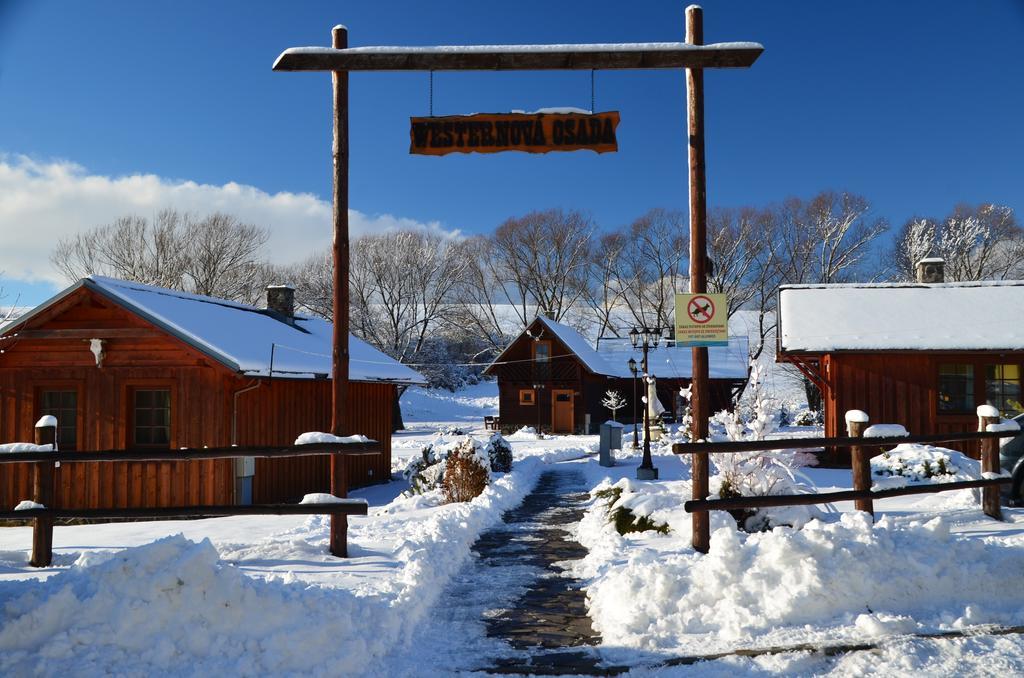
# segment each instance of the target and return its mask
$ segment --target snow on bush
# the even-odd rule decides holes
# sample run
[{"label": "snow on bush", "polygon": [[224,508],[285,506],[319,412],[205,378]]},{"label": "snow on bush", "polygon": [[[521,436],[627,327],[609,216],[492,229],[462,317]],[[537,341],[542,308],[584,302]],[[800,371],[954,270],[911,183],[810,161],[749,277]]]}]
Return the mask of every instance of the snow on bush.
[{"label": "snow on bush", "polygon": [[[791,641],[794,636],[810,641],[939,628],[947,629],[982,623],[1019,624],[1024,620],[1024,590],[997,585],[1011,572],[1024,571],[1024,549],[1003,540],[953,536],[943,518],[898,525],[886,517],[873,526],[867,514],[849,513],[832,522],[812,520],[800,530],[781,528],[750,535],[719,524],[722,512],[712,512],[712,534],[709,554],[700,556],[689,548],[689,533],[636,541],[637,536],[619,537],[606,522],[588,514],[580,528],[581,539],[591,551],[579,573],[591,579],[587,589],[590,615],[605,644],[684,654],[720,651],[737,646]],[[632,548],[622,548],[629,538]]]},{"label": "snow on bush", "polygon": [[904,443],[892,450],[873,457],[870,461],[876,487],[901,487],[909,484],[953,482],[980,478],[980,463],[957,451],[928,445]]},{"label": "snow on bush", "polygon": [[[724,498],[786,494],[803,494],[813,492],[813,483],[799,472],[803,455],[793,450],[712,454],[708,455],[718,472],[709,480],[709,489],[713,497]],[[751,369],[749,420],[741,420],[739,407],[733,413],[721,412],[714,418],[723,428],[728,439],[734,441],[763,440],[778,427],[777,402],[764,391],[759,365]],[[798,528],[813,518],[823,516],[821,510],[814,506],[765,507],[757,510],[739,509],[730,512],[742,528],[748,531],[756,531],[786,525]]]},{"label": "snow on bush", "polygon": [[661,534],[668,534],[669,528],[666,523],[660,523],[651,519],[649,515],[634,512],[632,508],[641,493],[636,491],[632,482],[627,479],[623,479],[614,485],[596,488],[591,493],[591,497],[604,502],[604,510],[610,523],[614,526],[619,536],[632,533],[652,531]]},{"label": "snow on bush", "polygon": [[454,449],[446,458],[444,475],[441,484],[446,503],[463,502],[470,501],[482,493],[490,481],[490,462],[480,443],[472,438],[467,438]]},{"label": "snow on bush", "polygon": [[542,439],[544,434],[538,434],[536,429],[534,427],[524,426],[514,432],[507,437],[508,440],[512,440],[521,441]]}]

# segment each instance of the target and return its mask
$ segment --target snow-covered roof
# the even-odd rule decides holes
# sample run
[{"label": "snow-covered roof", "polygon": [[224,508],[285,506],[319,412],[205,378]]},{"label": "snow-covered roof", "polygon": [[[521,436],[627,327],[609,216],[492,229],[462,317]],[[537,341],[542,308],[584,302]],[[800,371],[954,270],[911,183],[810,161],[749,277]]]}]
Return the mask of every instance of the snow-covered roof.
[{"label": "snow-covered roof", "polygon": [[[572,327],[552,320],[540,315],[537,320],[570,351],[575,354],[587,369],[594,374],[622,378],[633,378],[627,363],[632,358],[639,364],[642,358],[642,350],[634,349],[628,341],[605,341],[600,350],[595,349],[585,337]],[[709,347],[709,378],[746,380],[748,373],[748,342],[746,337],[730,337],[728,346]],[[690,378],[692,374],[692,350],[688,347],[660,346],[649,350],[649,370],[654,376],[664,378]],[[491,365],[499,364],[504,359],[502,354]]]},{"label": "snow-covered roof", "polygon": [[779,299],[780,348],[782,352],[818,352],[864,350],[1024,350],[1024,281],[975,282],[922,284],[868,284],[790,285],[781,287]]},{"label": "snow-covered roof", "polygon": [[[273,347],[273,376],[301,378],[327,377],[332,373],[331,357],[333,325],[321,319],[296,315],[291,323],[269,310],[240,303],[101,276],[91,276],[80,281],[18,320],[21,325],[46,308],[81,287],[86,287],[108,298],[234,370],[252,376],[270,376]],[[376,381],[400,383],[427,383],[421,375],[361,340],[350,335],[349,345],[350,359],[349,378],[354,381]]]}]

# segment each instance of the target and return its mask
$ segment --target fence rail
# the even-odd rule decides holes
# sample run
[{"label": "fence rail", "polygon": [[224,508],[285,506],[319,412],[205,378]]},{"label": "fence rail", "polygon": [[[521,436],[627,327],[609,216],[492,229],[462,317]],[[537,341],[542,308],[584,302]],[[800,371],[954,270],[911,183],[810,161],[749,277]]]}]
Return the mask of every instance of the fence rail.
[{"label": "fence rail", "polygon": [[[684,503],[684,510],[693,515],[693,548],[699,552],[707,553],[710,541],[708,510],[731,510],[800,505],[822,504],[840,501],[854,501],[856,510],[866,511],[874,516],[873,500],[899,496],[935,493],[962,489],[981,488],[981,505],[985,514],[997,520],[1002,518],[998,486],[1013,482],[1010,477],[999,477],[998,440],[1016,435],[1012,432],[986,430],[989,425],[999,422],[999,416],[991,416],[987,406],[978,406],[979,431],[968,432],[876,437],[863,437],[868,421],[847,421],[849,435],[845,437],[778,439],[774,440],[683,443],[672,445],[675,454],[691,454],[695,462],[707,455],[780,450],[814,450],[818,448],[849,448],[851,453],[851,468],[854,489],[837,492],[735,497],[712,499],[697,495],[695,482],[693,499]],[[934,443],[964,441],[981,440],[981,471],[986,477],[976,480],[908,486],[899,488],[872,490],[869,448],[910,443]]]},{"label": "fence rail", "polygon": [[0,454],[0,464],[29,463],[33,465],[33,501],[43,507],[0,511],[0,520],[33,521],[33,540],[31,566],[46,567],[52,563],[53,528],[55,520],[63,518],[100,519],[175,518],[245,515],[330,515],[332,523],[332,556],[347,557],[347,515],[367,515],[367,505],[364,501],[345,499],[348,489],[347,464],[332,462],[332,490],[343,499],[339,502],[308,504],[204,505],[164,507],[102,508],[77,509],[55,506],[54,467],[60,463],[88,463],[118,461],[176,461],[249,457],[282,458],[327,455],[339,460],[344,457],[380,454],[381,448],[378,442],[335,443],[314,443],[302,445],[266,447],[238,447],[81,451],[70,452],[55,450],[56,421],[46,416],[36,425],[35,444],[46,449]]}]

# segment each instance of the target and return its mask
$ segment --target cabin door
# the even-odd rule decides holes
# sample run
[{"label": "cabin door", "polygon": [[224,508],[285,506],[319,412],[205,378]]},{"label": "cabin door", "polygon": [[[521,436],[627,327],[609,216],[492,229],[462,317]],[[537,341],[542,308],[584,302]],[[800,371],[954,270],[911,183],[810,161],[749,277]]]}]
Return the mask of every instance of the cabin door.
[{"label": "cabin door", "polygon": [[571,389],[552,389],[552,433],[572,433],[574,421],[574,408],[573,395],[574,391]]}]

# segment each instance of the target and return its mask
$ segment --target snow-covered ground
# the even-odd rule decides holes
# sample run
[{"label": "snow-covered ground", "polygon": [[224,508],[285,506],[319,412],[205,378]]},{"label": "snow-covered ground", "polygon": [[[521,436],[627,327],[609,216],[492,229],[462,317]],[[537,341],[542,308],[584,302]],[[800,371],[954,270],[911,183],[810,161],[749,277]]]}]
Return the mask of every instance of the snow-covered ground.
[{"label": "snow-covered ground", "polygon": [[[1024,571],[1024,510],[1006,508],[1004,523],[984,518],[972,491],[879,500],[874,523],[840,503],[798,531],[785,526],[757,534],[740,533],[727,513],[712,513],[712,551],[703,557],[690,549],[690,516],[681,509],[690,492],[688,462],[659,447],[655,459],[662,481],[634,481],[639,455],[626,449],[613,469],[596,464],[596,436],[558,436],[542,440],[523,434],[509,437],[516,458],[512,473],[497,475],[485,493],[469,504],[441,505],[438,495],[400,496],[407,486],[402,480],[353,492],[370,503],[369,516],[350,518],[350,560],[340,561],[326,555],[326,517],[244,517],[63,527],[55,529],[55,567],[40,571],[27,566],[30,527],[0,528],[0,675],[211,674],[444,675],[444,666],[423,666],[424,642],[473,647],[468,638],[429,631],[449,585],[470,560],[473,540],[523,499],[543,469],[580,471],[591,488],[620,487],[622,505],[669,528],[667,534],[648,532],[619,535],[607,520],[606,499],[595,497],[575,532],[591,553],[573,568],[587,588],[591,616],[604,641],[598,650],[610,665],[631,665],[636,675],[835,674],[952,675],[1024,672],[1024,643],[1019,636],[978,633],[979,625],[1024,625],[1024,589],[1014,583]],[[444,428],[459,426],[482,438],[482,416],[496,413],[495,385],[482,384],[455,394],[411,388],[402,401],[409,430],[395,435],[392,446],[397,472]],[[920,472],[926,458],[933,473],[943,452],[935,448],[895,454],[874,464],[877,483],[937,481]],[[665,667],[666,659],[751,648],[801,646],[871,645],[875,649],[829,654],[799,650]],[[805,469],[820,492],[851,487],[848,470]],[[966,478],[978,473],[967,458],[948,455],[950,471]],[[968,638],[926,638],[919,635],[964,630]],[[462,634],[483,634],[482,623],[456,625]]]}]

